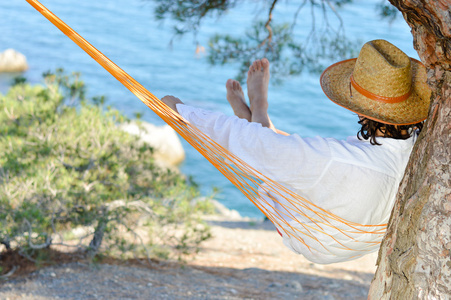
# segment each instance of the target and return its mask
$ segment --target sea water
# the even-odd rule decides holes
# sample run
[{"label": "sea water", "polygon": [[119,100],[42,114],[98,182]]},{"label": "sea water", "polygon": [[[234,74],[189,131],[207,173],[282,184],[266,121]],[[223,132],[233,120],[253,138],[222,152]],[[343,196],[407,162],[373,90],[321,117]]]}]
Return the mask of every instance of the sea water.
[{"label": "sea water", "polygon": [[[211,67],[201,53],[196,53],[197,45],[207,47],[209,37],[216,33],[243,34],[258,13],[264,19],[266,8],[261,1],[249,1],[227,12],[220,18],[207,18],[196,36],[188,34],[181,38],[175,38],[172,29],[174,22],[168,20],[161,22],[154,19],[152,2],[144,0],[111,0],[107,1],[77,0],[42,0],[41,2],[86,39],[158,97],[174,94],[188,104],[232,114],[225,97],[225,81],[237,74],[238,64]],[[90,96],[103,95],[107,96],[107,103],[131,118],[138,112],[142,114],[142,119],[160,125],[164,123],[139,100],[24,0],[0,0],[0,52],[12,48],[24,54],[30,67],[23,75],[32,83],[40,83],[42,72],[63,68],[69,72],[76,71],[81,72]],[[286,132],[309,136],[319,135],[341,139],[356,134],[358,128],[357,117],[352,113],[332,103],[323,93],[320,86],[318,73],[305,73],[285,79],[281,85],[269,84],[269,113],[276,127]],[[347,37],[361,42],[359,48],[364,42],[374,39],[387,39],[411,56],[417,58],[409,28],[401,16],[391,23],[380,18],[375,11],[375,7],[381,0],[356,0],[351,4],[339,9]],[[181,166],[182,172],[193,177],[196,182],[200,184],[203,194],[209,195],[215,187],[220,191],[215,197],[229,208],[239,211],[243,216],[258,217],[263,216],[232,184],[185,141],[186,159]],[[291,21],[300,1],[286,1],[279,4],[273,18],[278,22]],[[5,92],[12,79],[12,74],[0,74],[0,92]],[[310,30],[310,26],[298,25],[295,32],[299,36],[307,35]],[[301,18],[311,19],[310,11],[304,8]]]}]

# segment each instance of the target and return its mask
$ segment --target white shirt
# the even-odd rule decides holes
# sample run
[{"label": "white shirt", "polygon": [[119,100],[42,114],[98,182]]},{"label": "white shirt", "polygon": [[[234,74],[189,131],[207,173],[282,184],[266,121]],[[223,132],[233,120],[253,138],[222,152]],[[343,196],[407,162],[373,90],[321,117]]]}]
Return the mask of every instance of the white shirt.
[{"label": "white shirt", "polygon": [[[321,137],[303,138],[296,134],[286,136],[278,134],[258,123],[249,122],[234,116],[227,116],[221,113],[208,111],[177,103],[177,110],[186,120],[219,144],[261,173],[291,190],[316,205],[348,221],[366,225],[387,223],[400,182],[416,139],[416,135],[406,140],[399,140],[388,138],[377,138],[381,146],[371,145],[369,141],[348,137],[345,141]],[[309,219],[298,215],[283,217],[289,225],[275,224],[281,234],[287,247],[316,263],[329,263],[350,260],[378,249],[382,235],[356,233],[355,235],[344,234],[324,227],[325,234],[316,231],[313,239],[298,232],[305,232],[305,224],[311,223]],[[286,197],[278,196],[268,190],[264,183],[259,189],[259,195],[264,208],[273,213],[284,210],[283,206],[291,206]],[[332,221],[332,225],[341,228],[350,228],[342,223]],[[300,236],[308,246],[306,246],[293,236]]]}]

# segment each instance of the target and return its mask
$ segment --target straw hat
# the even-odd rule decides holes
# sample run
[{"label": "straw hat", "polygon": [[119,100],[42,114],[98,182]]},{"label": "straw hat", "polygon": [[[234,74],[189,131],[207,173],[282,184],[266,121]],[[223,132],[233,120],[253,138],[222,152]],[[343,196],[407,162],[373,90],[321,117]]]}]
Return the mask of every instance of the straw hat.
[{"label": "straw hat", "polygon": [[346,108],[360,115],[386,124],[401,125],[415,124],[426,119],[429,108],[431,91],[426,83],[426,69],[419,61],[409,57],[399,49],[387,41],[383,40],[373,40],[363,46],[358,57],[333,64],[322,73],[320,81],[323,90],[327,97],[337,104]]}]

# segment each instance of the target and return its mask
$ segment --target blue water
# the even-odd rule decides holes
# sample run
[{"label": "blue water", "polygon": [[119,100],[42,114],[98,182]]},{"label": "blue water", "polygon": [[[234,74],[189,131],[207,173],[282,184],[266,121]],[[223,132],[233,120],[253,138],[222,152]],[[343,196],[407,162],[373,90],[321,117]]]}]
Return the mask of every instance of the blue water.
[{"label": "blue water", "polygon": [[[177,39],[170,46],[172,21],[158,22],[154,20],[151,1],[141,0],[111,0],[107,1],[77,0],[42,0],[43,4],[158,97],[168,94],[176,95],[186,103],[232,114],[225,98],[225,81],[236,75],[238,65],[231,64],[221,67],[210,67],[204,57],[195,56],[196,44],[192,35]],[[26,55],[30,68],[24,75],[32,83],[41,82],[41,73],[61,67],[68,71],[81,71],[90,96],[107,95],[107,103],[132,118],[136,112],[143,113],[143,120],[162,125],[160,119],[108,73],[34,9],[24,0],[0,0],[0,52],[10,47]],[[358,128],[355,115],[329,101],[322,92],[319,83],[319,74],[304,73],[300,76],[289,78],[281,85],[270,85],[269,95],[270,103],[269,112],[276,127],[284,131],[309,136],[322,135],[341,139],[355,134]],[[400,15],[391,25],[377,16],[373,7],[381,0],[355,0],[354,4],[346,6],[340,10],[347,36],[363,42],[381,38],[388,40],[413,57],[418,57],[412,46],[410,30]],[[230,208],[238,210],[242,215],[254,217],[262,216],[254,206],[226,179],[188,144],[184,143],[187,157],[181,168],[182,172],[192,176],[201,185],[203,193],[209,194],[214,186],[222,192],[216,197]],[[207,20],[196,38],[201,45],[207,46],[209,36],[215,33],[243,33],[255,14],[266,9],[257,1],[250,1],[236,9],[230,11],[221,19],[214,18]],[[281,3],[274,15],[277,21],[290,21],[296,8],[293,1]],[[304,9],[306,25],[299,20],[296,35],[304,36],[308,33],[310,14]],[[5,92],[13,75],[0,74],[0,92]]]}]

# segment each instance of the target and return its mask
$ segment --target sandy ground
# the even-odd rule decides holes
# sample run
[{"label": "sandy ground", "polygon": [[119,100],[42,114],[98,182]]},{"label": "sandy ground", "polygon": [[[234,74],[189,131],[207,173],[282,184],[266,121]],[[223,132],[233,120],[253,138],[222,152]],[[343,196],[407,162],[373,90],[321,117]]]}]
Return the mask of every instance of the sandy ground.
[{"label": "sandy ground", "polygon": [[314,264],[288,250],[270,222],[251,222],[240,219],[215,218],[210,221],[214,238],[204,243],[201,251],[196,257],[185,264],[171,263],[155,263],[149,266],[106,264],[91,265],[78,262],[44,268],[26,276],[0,283],[0,299],[152,299],[323,299],[327,300],[340,299],[366,299],[370,283],[374,273],[377,253],[373,253],[354,261],[339,264],[323,265]]},{"label": "sandy ground", "polygon": [[283,245],[281,239],[270,222],[252,222],[240,220],[214,219],[210,221],[214,238],[204,243],[202,250],[196,257],[185,264],[171,263],[156,263],[149,265],[86,264],[79,262],[44,268],[31,274],[0,283],[0,299],[152,299],[323,299],[327,300],[340,299],[366,299],[369,286],[375,270],[376,253],[370,254],[360,259],[350,262],[327,265],[313,264],[301,256],[293,253]]}]

